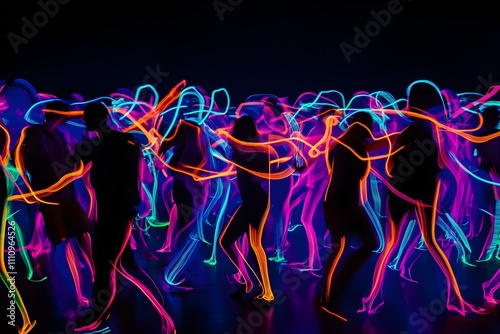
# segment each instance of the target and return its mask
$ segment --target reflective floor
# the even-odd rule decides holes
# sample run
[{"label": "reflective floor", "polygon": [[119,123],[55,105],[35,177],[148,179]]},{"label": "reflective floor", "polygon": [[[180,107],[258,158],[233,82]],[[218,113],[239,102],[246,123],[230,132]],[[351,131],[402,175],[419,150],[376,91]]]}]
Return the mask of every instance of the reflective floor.
[{"label": "reflective floor", "polygon": [[[259,333],[396,333],[500,333],[500,306],[487,315],[463,317],[445,310],[446,286],[444,277],[435,265],[427,251],[421,251],[412,271],[413,277],[417,282],[411,282],[400,277],[398,272],[389,269],[384,285],[385,304],[376,315],[358,314],[362,297],[367,295],[377,254],[364,266],[345,292],[340,314],[347,318],[345,322],[323,311],[317,306],[322,284],[322,272],[303,272],[293,269],[286,263],[269,262],[269,270],[276,299],[272,303],[241,301],[230,298],[229,294],[233,291],[235,269],[219,249],[217,256],[217,264],[213,266],[203,263],[210,256],[211,246],[202,244],[195,259],[185,269],[186,283],[194,290],[184,290],[165,286],[163,278],[163,270],[173,255],[166,253],[156,253],[157,259],[146,259],[143,253],[136,251],[136,261],[160,288],[156,295],[163,300],[164,306],[176,325],[177,333],[218,333],[222,334]],[[47,255],[39,256],[39,262],[47,279],[41,282],[29,281],[21,258],[17,258],[17,286],[23,298],[31,320],[37,322],[31,333],[54,334],[71,333],[72,320],[77,309],[77,299],[69,270],[64,262],[63,251],[58,246],[53,254],[55,262]],[[116,300],[111,311],[111,316],[102,327],[104,333],[133,334],[160,333],[160,318],[150,302],[139,289],[128,281],[118,278]],[[483,305],[481,283],[492,276],[499,266],[499,261],[479,262],[476,267],[467,266],[459,262],[452,262],[465,300],[476,305]],[[299,228],[290,233],[290,240],[293,245],[286,253],[289,263],[299,261],[305,257],[305,244],[303,230]],[[90,295],[90,270],[83,268],[82,288],[85,295]],[[163,231],[159,230],[157,235],[152,235],[148,241],[151,250],[159,249],[162,243],[161,235]],[[323,260],[328,254],[328,248],[321,249]],[[18,311],[17,318],[19,324],[21,316]]]}]

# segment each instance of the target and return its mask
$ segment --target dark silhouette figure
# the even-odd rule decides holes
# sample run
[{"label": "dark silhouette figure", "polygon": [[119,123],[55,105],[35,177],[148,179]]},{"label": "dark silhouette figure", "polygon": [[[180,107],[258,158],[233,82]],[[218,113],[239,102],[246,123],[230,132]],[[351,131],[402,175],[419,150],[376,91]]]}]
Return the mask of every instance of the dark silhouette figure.
[{"label": "dark silhouette figure", "polygon": [[468,311],[480,311],[463,300],[450,263],[438,244],[435,234],[435,216],[437,209],[440,183],[438,174],[444,165],[439,156],[440,148],[436,139],[439,134],[439,128],[430,120],[421,118],[417,115],[432,117],[434,108],[442,108],[442,101],[439,89],[423,80],[412,84],[409,89],[407,110],[415,114],[409,116],[413,122],[402,131],[396,140],[393,149],[395,153],[391,158],[388,180],[392,187],[388,195],[389,229],[389,236],[386,242],[386,248],[381,255],[375,269],[373,284],[370,294],[367,298],[363,298],[363,310],[367,309],[369,313],[374,313],[383,302],[373,308],[373,303],[382,290],[383,277],[386,270],[389,258],[398,243],[396,239],[400,231],[408,221],[407,213],[416,217],[427,249],[445,276],[448,287],[448,295],[447,306],[450,311],[456,311],[463,315]]},{"label": "dark silhouette figure", "polygon": [[[392,167],[390,171],[390,182],[396,190],[414,200],[419,200],[428,206],[432,206],[437,182],[437,175],[441,170],[438,161],[438,147],[433,135],[434,131],[432,122],[418,117],[411,117],[412,123],[402,131],[395,143],[393,152],[404,146],[405,148],[392,156]],[[423,114],[433,107],[437,106],[441,103],[439,92],[431,85],[424,83],[417,83],[411,89],[408,103],[410,112]],[[415,204],[404,199],[393,192],[389,194],[389,209],[391,218],[398,226],[405,213],[415,208]],[[428,208],[426,210],[429,218],[432,209]]]},{"label": "dark silhouette figure", "polygon": [[115,267],[120,267],[122,262],[136,270],[133,258],[133,252],[129,243],[132,227],[132,223],[137,213],[136,208],[140,203],[139,184],[139,171],[140,147],[134,140],[132,135],[111,129],[107,123],[109,116],[107,107],[98,101],[86,105],[84,109],[84,119],[87,130],[96,131],[99,139],[91,141],[94,145],[89,157],[92,164],[90,172],[90,180],[95,192],[97,208],[97,222],[93,242],[93,249],[95,268],[95,278],[92,290],[92,313],[75,320],[80,330],[93,330],[109,315],[109,308],[113,302],[116,289],[116,272]]},{"label": "dark silhouette figure", "polygon": [[[323,205],[323,209],[326,226],[330,232],[332,241],[332,251],[325,264],[324,289],[320,304],[328,310],[335,310],[339,307],[340,297],[354,275],[369,258],[378,245],[376,235],[371,222],[361,203],[360,190],[360,184],[364,181],[370,167],[369,160],[369,152],[383,146],[387,143],[387,139],[382,138],[375,141],[371,140],[372,122],[372,116],[366,112],[356,112],[353,116],[351,125],[340,137],[335,145],[330,151],[330,158],[333,166],[330,180]],[[357,237],[361,245],[349,255],[344,252],[347,238]],[[340,268],[335,269],[338,263]]]},{"label": "dark silhouette figure", "polygon": [[4,220],[3,217],[5,210],[8,210],[7,200],[9,192],[9,187],[7,182],[7,178],[8,170],[7,172],[8,156],[9,149],[7,146],[9,134],[7,130],[0,121],[0,160],[1,167],[0,174],[0,219]]},{"label": "dark silhouette figure", "polygon": [[[437,183],[437,174],[441,169],[438,163],[438,148],[434,136],[434,127],[430,121],[414,116],[408,115],[412,123],[401,132],[395,142],[392,150],[397,153],[392,155],[389,164],[389,172],[388,181],[393,188],[388,193],[387,199],[389,218],[387,229],[389,233],[386,242],[386,247],[380,257],[375,269],[372,288],[369,296],[363,299],[363,309],[374,314],[383,302],[374,307],[373,304],[378,297],[382,295],[383,277],[387,269],[387,262],[393,250],[398,243],[396,239],[399,234],[399,230],[406,227],[403,223],[409,221],[409,216],[403,221],[406,214],[414,214],[418,219],[419,225],[427,244],[435,232],[431,229],[432,223],[432,207],[434,202]],[[424,82],[413,83],[409,91],[407,111],[423,115],[431,108],[437,106],[441,103],[439,92],[435,87]],[[439,259],[439,264],[445,266],[446,258],[441,251],[441,255],[434,257]],[[439,247],[434,236],[431,250],[432,254]]]},{"label": "dark silhouette figure", "polygon": [[[268,259],[277,262],[285,262],[285,252],[291,245],[287,239],[289,226],[291,220],[289,207],[287,204],[291,202],[294,180],[294,175],[283,178],[271,180],[270,187],[272,205],[269,218],[270,223],[269,230],[274,237],[274,255]],[[264,129],[260,122],[262,122],[269,134],[277,134],[285,138],[291,136],[292,132],[291,119],[291,115],[281,103],[276,96],[268,96],[263,99],[262,119],[258,123],[260,128]],[[284,145],[272,145],[279,157],[282,158],[295,154],[289,148]],[[290,163],[272,164],[272,172],[278,172],[283,169],[297,165],[300,165],[298,159],[293,159]]]},{"label": "dark silhouette figure", "polygon": [[[478,242],[483,246],[478,260],[489,261],[495,254],[497,250],[498,236],[498,232],[495,227],[495,218],[499,213],[496,208],[498,199],[500,198],[498,187],[484,182],[480,182],[475,189],[474,193],[477,207],[483,208],[489,212],[493,213],[493,217],[478,211],[478,216],[482,217],[481,229],[478,233],[480,237]],[[498,153],[500,149],[500,137],[497,136],[484,142],[474,143],[473,146],[477,151],[478,164],[480,177],[488,181],[499,182],[500,168],[500,157]],[[485,108],[482,113],[483,123],[481,127],[475,135],[479,137],[486,137],[498,133],[499,129],[497,128],[500,118],[500,113],[497,106],[492,105]]]},{"label": "dark silhouette figure", "polygon": [[[23,79],[18,78],[11,81],[7,81],[5,86],[0,89],[1,119],[2,123],[8,131],[10,139],[9,144],[9,151],[12,158],[11,163],[17,165],[19,172],[25,168],[16,161],[13,151],[19,147],[19,143],[20,135],[24,128],[29,125],[25,118],[30,109],[30,115],[43,116],[42,110],[45,104],[40,103],[40,98],[36,90],[31,83]],[[22,234],[23,239],[33,246],[39,231],[34,228],[34,222],[38,213],[38,206],[29,204],[25,201],[9,201],[9,212],[14,214],[9,218],[15,220]],[[22,180],[18,172],[12,172],[9,173],[16,186],[19,186],[19,191],[25,193],[28,191],[26,183],[26,179]],[[41,275],[39,262],[34,254],[30,254],[26,249],[21,252],[23,252],[34,265],[35,272]],[[36,123],[42,123],[44,118],[38,117]],[[13,189],[13,193],[17,192]],[[40,229],[44,229],[43,225]]]},{"label": "dark silhouette figure", "polygon": [[[64,101],[52,101],[46,104],[45,123],[34,125],[27,128],[23,143],[23,153],[24,167],[29,172],[31,188],[35,191],[44,190],[55,184],[67,173],[76,169],[76,163],[68,165],[70,153],[64,135],[58,129],[58,125],[63,125],[67,118],[61,113],[67,112],[70,108]],[[59,190],[52,193],[48,196],[41,197],[43,201],[38,204],[39,210],[43,217],[47,236],[54,247],[68,238],[76,237],[80,239],[80,243],[90,256],[90,243],[89,234],[91,225],[89,218],[77,199],[73,183],[69,183]],[[44,203],[56,203],[57,205]]]},{"label": "dark silhouette figure", "polygon": [[[76,238],[90,267],[93,268],[91,245],[91,222],[85,211],[78,200],[73,181],[56,191],[45,191],[56,184],[64,175],[75,170],[77,161],[68,164],[70,154],[67,141],[58,127],[63,126],[67,118],[63,114],[69,110],[68,103],[58,100],[48,102],[44,110],[45,118],[44,123],[31,126],[26,129],[24,140],[20,142],[24,167],[29,174],[29,184],[33,192],[46,192],[46,194],[41,194],[36,198],[39,211],[43,218],[46,235],[51,243],[52,249],[51,255],[55,256],[56,246],[64,242],[67,256],[75,252],[70,242],[72,238]],[[67,261],[74,282],[79,303],[87,306],[90,302],[85,298],[80,290],[80,277],[79,270],[73,262]]]},{"label": "dark silhouette figure", "polygon": [[[482,257],[485,262],[497,256],[499,251],[498,246],[498,227],[495,226],[495,220],[500,213],[499,194],[498,186],[486,184],[481,184],[479,189],[475,194],[480,196],[481,201],[478,205],[484,205],[488,211],[495,215],[482,219],[490,219],[489,229],[481,227],[488,232],[488,237],[483,250]],[[495,182],[496,184],[500,183],[500,158],[498,154],[500,147],[500,137],[494,137],[485,142],[476,144],[479,161],[480,171],[484,175],[484,179]],[[482,137],[497,134],[499,130],[497,128],[500,118],[500,112],[497,106],[487,106],[482,113],[483,121],[483,125],[476,135]],[[483,292],[486,302],[495,305],[500,303],[500,301],[494,298],[496,293],[500,287],[500,269],[498,269],[489,280],[485,281],[482,285]]]},{"label": "dark silhouette figure", "polygon": [[[490,171],[491,169],[498,170],[500,166],[498,165],[497,156],[491,149],[496,147],[497,143],[494,139],[498,138],[496,136],[495,138],[475,145],[478,151],[478,155],[480,159],[479,163],[481,168],[485,170]],[[484,136],[488,136],[496,133],[500,130],[497,127],[500,120],[500,114],[499,110],[497,106],[492,105],[485,108],[482,113],[483,124],[479,131],[475,135],[480,137]]]},{"label": "dark silhouette figure", "polygon": [[237,166],[237,184],[242,202],[222,233],[219,242],[224,251],[243,277],[245,285],[236,290],[231,296],[240,297],[252,290],[253,284],[245,269],[240,268],[239,264],[244,262],[248,265],[250,264],[245,260],[238,257],[242,254],[238,249],[237,240],[246,234],[252,250],[259,267],[260,275],[259,280],[262,284],[262,292],[256,297],[269,301],[273,300],[274,296],[270,286],[270,282],[267,267],[267,259],[262,244],[261,236],[269,210],[269,196],[260,183],[266,179],[257,176],[248,170],[264,173],[269,173],[269,157],[267,153],[248,146],[248,143],[258,143],[259,139],[255,122],[250,116],[242,116],[234,122],[230,144],[233,150],[232,160]]},{"label": "dark silhouette figure", "polygon": [[[163,141],[159,151],[160,156],[173,147],[173,154],[169,161],[173,181],[172,188],[172,196],[177,212],[177,219],[168,227],[171,234],[177,226],[179,230],[174,240],[174,245],[178,250],[165,270],[164,276],[167,283],[176,289],[191,289],[187,286],[178,284],[187,280],[184,274],[178,277],[182,270],[192,261],[201,241],[205,241],[203,233],[205,203],[209,195],[207,187],[210,184],[206,181],[199,181],[194,178],[203,174],[199,171],[207,164],[207,151],[205,134],[199,125],[192,121],[180,120],[172,136]],[[182,248],[176,246],[180,243],[184,244]]]},{"label": "dark silhouette figure", "polygon": [[[190,167],[192,168],[192,174],[198,174],[196,168],[201,168],[205,161],[204,157],[205,152],[200,149],[203,145],[200,145],[201,135],[202,131],[196,123],[184,120],[180,120],[178,125],[173,135],[162,142],[158,154],[162,155],[173,147],[174,152],[169,161],[169,165],[175,168],[183,170]],[[172,188],[172,194],[173,200],[177,207],[179,228],[181,229],[187,226],[194,219],[195,199],[193,194],[201,193],[201,187],[195,183],[190,175],[174,170],[172,170],[173,183]],[[199,192],[192,188],[196,187]]]}]

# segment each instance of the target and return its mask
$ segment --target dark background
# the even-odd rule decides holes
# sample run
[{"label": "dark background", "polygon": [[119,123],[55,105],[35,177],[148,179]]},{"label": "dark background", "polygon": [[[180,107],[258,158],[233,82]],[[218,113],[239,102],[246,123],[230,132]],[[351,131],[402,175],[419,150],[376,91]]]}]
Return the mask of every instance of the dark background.
[{"label": "dark background", "polygon": [[[348,97],[358,90],[384,90],[403,98],[407,87],[414,80],[429,79],[441,87],[460,91],[476,91],[484,93],[489,85],[500,82],[500,22],[494,1],[440,2],[401,0],[402,13],[391,15],[390,22],[357,53],[352,54],[349,64],[339,46],[342,41],[354,46],[355,26],[365,31],[365,25],[374,20],[371,11],[385,10],[391,1],[335,1],[220,0],[218,3],[233,4],[231,11],[224,11],[222,22],[212,0],[126,1],[63,0],[55,14],[39,27],[37,33],[19,45],[17,54],[8,36],[16,34],[22,38],[23,16],[31,23],[42,8],[39,1],[10,1],[0,9],[1,32],[0,79],[25,78],[40,92],[52,93],[60,97],[76,92],[90,98],[108,94],[120,87],[134,88],[145,82],[155,85],[161,94],[167,93],[178,81],[185,79],[188,85],[202,86],[209,92],[218,88],[228,88],[233,104],[237,104],[251,94],[270,93],[294,99],[303,92],[336,89]],[[156,70],[163,73],[156,80],[147,73]],[[40,0],[49,3],[57,0]]]}]

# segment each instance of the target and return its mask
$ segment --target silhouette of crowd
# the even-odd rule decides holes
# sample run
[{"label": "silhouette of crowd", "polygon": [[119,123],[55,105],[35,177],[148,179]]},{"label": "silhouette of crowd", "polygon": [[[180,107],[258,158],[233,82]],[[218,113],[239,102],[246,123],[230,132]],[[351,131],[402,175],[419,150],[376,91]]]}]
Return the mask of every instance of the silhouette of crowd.
[{"label": "silhouette of crowd", "polygon": [[[322,276],[323,287],[317,301],[320,308],[341,318],[340,307],[346,290],[356,273],[376,256],[373,277],[366,281],[367,296],[360,300],[360,311],[374,313],[384,305],[384,275],[389,269],[399,270],[402,278],[411,278],[410,254],[426,249],[447,282],[447,309],[462,315],[488,312],[488,308],[464,301],[451,262],[472,263],[500,258],[499,191],[499,103],[496,85],[487,94],[459,94],[422,79],[409,85],[405,99],[395,99],[389,94],[357,92],[348,103],[334,94],[302,94],[296,101],[271,95],[252,95],[236,106],[218,106],[203,89],[180,84],[158,102],[150,94],[137,104],[133,93],[124,89],[89,101],[77,93],[68,98],[39,93],[27,80],[17,79],[0,85],[0,95],[3,217],[16,220],[30,249],[49,249],[53,254],[62,246],[66,254],[83,254],[87,270],[68,261],[82,309],[88,310],[74,319],[79,331],[95,330],[109,317],[116,290],[117,274],[136,283],[160,312],[164,331],[172,333],[176,326],[145,283],[144,272],[135,261],[134,256],[172,254],[164,275],[163,290],[196,289],[190,280],[187,268],[196,259],[201,243],[213,247],[212,257],[204,263],[217,266],[217,249],[234,265],[232,299],[274,301],[270,261]],[[288,235],[298,224],[304,227],[308,255],[302,263],[294,257],[295,245]],[[485,303],[497,304],[494,294],[500,285],[500,270],[482,285]],[[143,233],[160,226],[166,229],[161,249],[152,249]],[[91,271],[92,295],[81,294],[81,269]],[[327,259],[319,257],[322,248],[330,254]],[[100,297],[103,291],[110,292],[105,301]],[[141,246],[147,252],[137,254]]]}]

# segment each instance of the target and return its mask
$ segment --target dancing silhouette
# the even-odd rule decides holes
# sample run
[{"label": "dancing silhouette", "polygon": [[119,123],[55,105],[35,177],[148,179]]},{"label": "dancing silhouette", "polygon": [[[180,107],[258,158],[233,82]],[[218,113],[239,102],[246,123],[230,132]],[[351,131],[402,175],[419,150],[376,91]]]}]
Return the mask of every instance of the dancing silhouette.
[{"label": "dancing silhouette", "polygon": [[262,151],[258,152],[250,147],[245,147],[246,144],[259,142],[256,124],[251,116],[242,116],[234,122],[230,144],[233,150],[232,161],[237,165],[237,184],[242,202],[220,236],[219,242],[222,248],[243,278],[244,282],[231,296],[236,297],[241,297],[252,290],[254,285],[245,270],[240,269],[239,263],[245,263],[250,266],[246,260],[240,258],[242,253],[238,248],[237,240],[243,235],[247,235],[252,250],[259,267],[260,275],[258,279],[262,289],[255,297],[269,301],[273,300],[274,296],[270,286],[266,255],[262,245],[262,233],[269,210],[269,197],[261,184],[264,179],[255,175],[251,171],[262,173],[268,173],[270,168],[268,154]]},{"label": "dancing silhouette", "polygon": [[[364,298],[362,311],[366,310],[370,313],[375,313],[383,304],[382,300],[377,306],[373,305],[377,297],[382,295],[383,279],[387,266],[388,259],[395,247],[397,237],[400,231],[407,223],[410,215],[415,215],[426,247],[434,260],[445,276],[448,288],[447,308],[451,311],[456,311],[464,315],[467,311],[480,312],[481,310],[465,302],[462,297],[450,263],[441,249],[436,239],[435,233],[437,202],[440,184],[438,174],[442,169],[439,156],[440,148],[434,136],[439,136],[439,131],[432,121],[432,108],[442,108],[442,100],[439,89],[430,83],[423,81],[419,81],[412,84],[408,89],[408,109],[412,123],[399,134],[393,147],[394,153],[391,158],[388,180],[392,188],[388,195],[388,204],[389,220],[387,245],[377,263],[373,279],[372,289],[368,297]],[[429,116],[431,120],[422,117]]]},{"label": "dancing silhouette", "polygon": [[180,120],[173,135],[162,142],[158,154],[162,157],[168,150],[173,149],[173,154],[169,161],[171,167],[172,185],[172,196],[175,206],[177,219],[173,218],[168,232],[172,234],[174,229],[178,228],[174,243],[175,254],[165,270],[164,276],[167,283],[172,287],[192,289],[188,286],[183,286],[179,284],[185,281],[185,277],[179,278],[184,269],[192,260],[199,246],[199,241],[204,241],[203,228],[205,221],[205,205],[208,195],[207,190],[208,182],[194,180],[193,176],[200,174],[199,170],[207,163],[206,142],[203,131],[194,121]]},{"label": "dancing silhouette", "polygon": [[[93,242],[93,249],[95,268],[95,278],[92,291],[93,314],[76,319],[79,330],[92,330],[98,327],[101,322],[105,320],[109,314],[109,309],[114,299],[116,288],[116,268],[121,261],[125,251],[128,252],[126,264],[134,267],[132,251],[129,244],[133,220],[137,212],[135,207],[140,204],[140,195],[138,191],[140,148],[134,141],[132,135],[124,133],[111,129],[106,122],[109,117],[108,108],[100,102],[94,102],[86,105],[84,109],[84,119],[87,130],[98,132],[99,140],[94,141],[95,145],[89,157],[92,163],[90,179],[95,192],[97,207],[97,222]],[[109,292],[109,301],[101,297],[102,292]]]},{"label": "dancing silhouette", "polygon": [[[494,256],[499,244],[499,230],[500,226],[496,226],[495,222],[496,218],[500,212],[498,212],[497,203],[500,197],[498,187],[487,182],[480,182],[475,189],[475,195],[477,202],[477,206],[490,213],[492,215],[478,212],[478,216],[483,217],[478,237],[479,244],[483,246],[479,258],[480,261],[488,261]],[[500,137],[497,136],[486,141],[473,144],[476,150],[479,170],[477,173],[481,174],[483,179],[492,182],[498,183],[500,170],[500,159],[498,154],[500,147]],[[483,124],[476,134],[479,137],[486,137],[498,133],[499,113],[497,105],[486,106],[482,113]]]},{"label": "dancing silhouette", "polygon": [[[369,258],[377,247],[378,243],[372,224],[362,205],[360,189],[366,179],[370,167],[369,152],[379,148],[387,143],[387,139],[382,138],[375,141],[371,140],[372,122],[372,117],[369,113],[357,111],[352,117],[352,122],[348,129],[342,134],[335,145],[329,152],[332,166],[331,176],[323,204],[323,209],[326,227],[330,231],[332,244],[332,251],[325,264],[324,269],[325,275],[323,292],[320,303],[325,308],[330,311],[338,310],[342,294],[355,274]],[[345,251],[347,238],[358,237],[360,244],[352,254],[348,255]]]},{"label": "dancing silhouette", "polygon": [[[55,184],[68,172],[73,171],[77,167],[76,163],[68,165],[70,153],[65,139],[62,133],[58,130],[58,126],[66,121],[66,117],[62,113],[69,111],[69,106],[60,100],[47,103],[44,123],[31,126],[27,128],[23,142],[24,165],[30,176],[30,184],[34,191],[46,189]],[[81,240],[81,244],[90,254],[89,243],[90,221],[76,197],[74,185],[71,183],[52,193],[48,196],[43,198],[44,202],[38,204],[39,210],[43,217],[47,236],[54,247],[68,238],[77,237]]]}]

